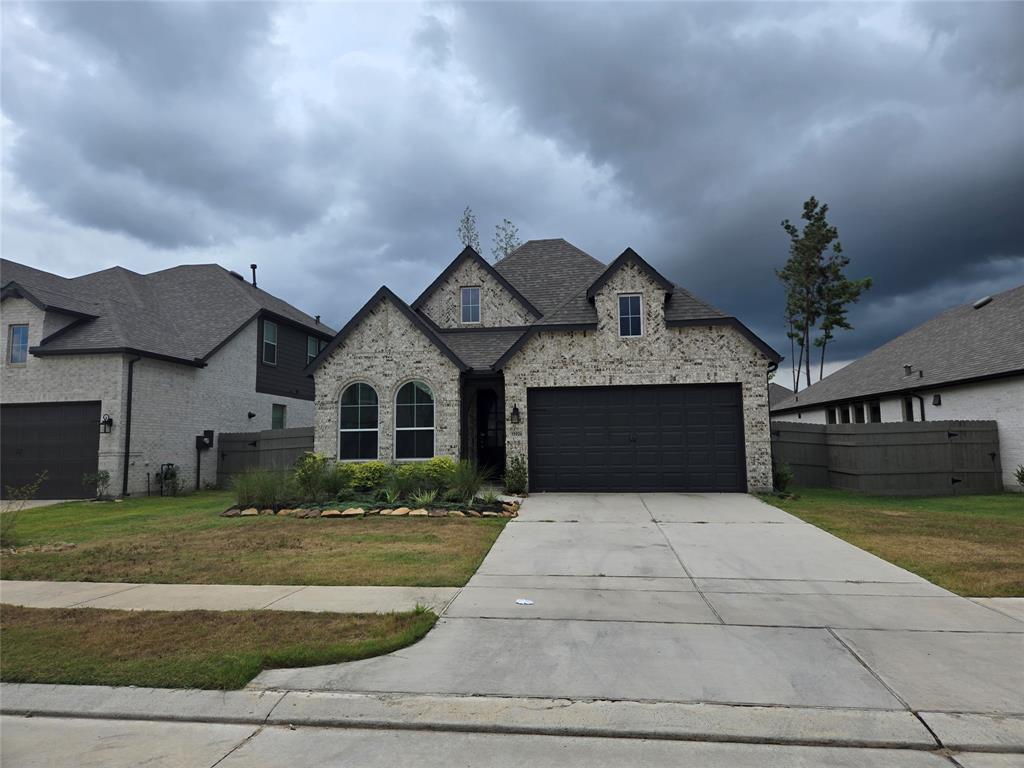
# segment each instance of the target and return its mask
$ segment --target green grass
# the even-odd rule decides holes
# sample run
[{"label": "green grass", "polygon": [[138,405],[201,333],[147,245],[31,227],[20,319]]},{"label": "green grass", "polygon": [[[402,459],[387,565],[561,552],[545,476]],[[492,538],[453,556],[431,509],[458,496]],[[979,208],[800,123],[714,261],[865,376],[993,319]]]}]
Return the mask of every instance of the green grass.
[{"label": "green grass", "polygon": [[141,497],[118,503],[77,502],[23,511],[17,525],[21,547],[71,541],[77,547],[57,552],[0,553],[0,568],[4,579],[178,583],[334,585],[462,586],[469,580],[507,521],[502,518],[417,518],[301,519],[271,516],[224,518],[218,514],[233,503],[230,493],[206,492],[177,498]]},{"label": "green grass", "polygon": [[350,661],[388,653],[416,642],[430,630],[437,618],[431,611],[421,611],[395,614],[343,614],[266,611],[217,612],[213,611],[127,611],[83,608],[67,609],[26,608],[5,605],[2,609],[0,679],[9,682],[143,686],[173,688],[241,689],[263,669],[317,665]]},{"label": "green grass", "polygon": [[796,499],[781,499],[772,495],[761,496],[764,500],[851,543],[961,595],[976,597],[1024,596],[1024,495],[1012,493],[993,495],[926,497],[890,497],[868,496],[832,489],[802,488],[795,490]]}]

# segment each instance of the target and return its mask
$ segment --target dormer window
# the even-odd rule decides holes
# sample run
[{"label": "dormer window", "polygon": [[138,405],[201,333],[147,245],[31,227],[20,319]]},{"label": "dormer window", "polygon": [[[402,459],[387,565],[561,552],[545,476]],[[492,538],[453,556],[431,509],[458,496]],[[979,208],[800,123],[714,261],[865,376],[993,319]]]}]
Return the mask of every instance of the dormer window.
[{"label": "dormer window", "polygon": [[637,337],[642,335],[642,300],[639,294],[619,295],[619,328],[621,337]]},{"label": "dormer window", "polygon": [[465,324],[480,322],[480,287],[461,287],[461,322]]}]

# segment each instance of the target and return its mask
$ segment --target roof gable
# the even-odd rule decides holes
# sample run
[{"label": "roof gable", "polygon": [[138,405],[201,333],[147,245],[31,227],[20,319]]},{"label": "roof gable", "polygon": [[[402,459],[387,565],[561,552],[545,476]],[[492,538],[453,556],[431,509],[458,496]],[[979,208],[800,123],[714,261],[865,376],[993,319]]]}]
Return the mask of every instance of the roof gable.
[{"label": "roof gable", "polygon": [[412,303],[411,308],[419,311],[434,292],[440,288],[457,270],[466,260],[472,261],[479,266],[517,301],[535,317],[540,317],[542,313],[509,281],[471,247],[466,246],[425,290]]},{"label": "roof gable", "polygon": [[315,359],[305,369],[305,374],[312,374],[351,334],[380,302],[389,301],[435,346],[462,371],[468,370],[468,366],[444,343],[428,322],[386,286],[382,286],[373,296],[331,340]]},{"label": "roof gable", "polygon": [[606,265],[565,240],[559,239],[530,240],[494,265],[494,269],[502,275],[536,306],[545,316],[565,303],[567,297],[572,296],[583,290],[605,269]]},{"label": "roof gable", "polygon": [[641,257],[632,248],[628,247],[588,286],[586,295],[591,301],[611,277],[628,263],[633,263],[644,272],[670,296],[673,292],[676,286]]}]

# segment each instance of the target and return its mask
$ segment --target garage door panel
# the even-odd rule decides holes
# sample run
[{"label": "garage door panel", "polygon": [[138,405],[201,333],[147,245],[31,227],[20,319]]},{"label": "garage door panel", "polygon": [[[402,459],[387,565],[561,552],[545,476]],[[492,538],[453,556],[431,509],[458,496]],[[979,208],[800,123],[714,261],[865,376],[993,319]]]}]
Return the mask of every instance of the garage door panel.
[{"label": "garage door panel", "polygon": [[741,395],[739,385],[674,385],[666,386],[646,386],[528,389],[528,427],[530,480],[533,490],[694,490],[745,491]]}]

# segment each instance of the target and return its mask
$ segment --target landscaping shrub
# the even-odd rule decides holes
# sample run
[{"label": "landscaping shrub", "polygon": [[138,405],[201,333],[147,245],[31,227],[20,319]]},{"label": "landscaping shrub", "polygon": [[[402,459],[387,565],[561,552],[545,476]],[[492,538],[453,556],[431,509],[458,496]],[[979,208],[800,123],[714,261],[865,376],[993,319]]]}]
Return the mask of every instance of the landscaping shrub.
[{"label": "landscaping shrub", "polygon": [[504,477],[504,484],[506,492],[512,494],[524,494],[527,489],[528,477],[526,460],[519,456],[514,456],[509,460]]},{"label": "landscaping shrub", "polygon": [[296,461],[293,476],[297,489],[303,500],[321,502],[326,496],[326,476],[329,466],[329,459],[322,454],[313,452],[306,452]]},{"label": "landscaping shrub", "polygon": [[420,464],[414,465],[420,467],[427,483],[424,487],[434,488],[440,491],[444,491],[451,487],[452,478],[458,464],[453,458],[446,456],[439,456]]},{"label": "landscaping shrub", "polygon": [[438,493],[436,489],[432,489],[430,490],[424,490],[416,492],[409,497],[412,504],[417,507],[426,507],[432,505],[436,501]]},{"label": "landscaping shrub", "polygon": [[90,494],[95,493],[96,497],[100,499],[109,499],[109,486],[111,478],[108,470],[101,470],[95,473],[83,473],[82,478],[82,484],[85,491]]},{"label": "landscaping shrub", "polygon": [[490,476],[490,470],[467,460],[463,460],[457,463],[452,474],[450,488],[448,494],[450,499],[470,503]]},{"label": "landscaping shrub", "polygon": [[273,471],[262,469],[249,469],[236,476],[233,485],[238,506],[243,507],[272,508],[291,501],[295,495],[293,482],[287,473]]},{"label": "landscaping shrub", "polygon": [[324,488],[326,495],[332,498],[339,498],[352,493],[355,473],[354,465],[346,463],[336,462],[329,466],[324,475]]},{"label": "landscaping shrub", "polygon": [[782,493],[786,492],[792,482],[794,475],[789,465],[785,463],[777,463],[773,461],[773,486],[778,492]]},{"label": "landscaping shrub", "polygon": [[352,464],[353,470],[352,486],[355,490],[364,492],[378,489],[384,486],[389,478],[393,473],[392,466],[380,461],[369,461],[364,463]]},{"label": "landscaping shrub", "polygon": [[1015,473],[1015,477],[1018,484],[1024,489],[1024,464],[1017,466]]},{"label": "landscaping shrub", "polygon": [[21,486],[5,486],[5,494],[6,498],[0,510],[0,547],[12,547],[20,543],[17,529],[20,516],[27,503],[35,497],[48,474],[45,469],[38,474],[32,482]]}]

